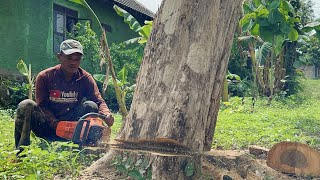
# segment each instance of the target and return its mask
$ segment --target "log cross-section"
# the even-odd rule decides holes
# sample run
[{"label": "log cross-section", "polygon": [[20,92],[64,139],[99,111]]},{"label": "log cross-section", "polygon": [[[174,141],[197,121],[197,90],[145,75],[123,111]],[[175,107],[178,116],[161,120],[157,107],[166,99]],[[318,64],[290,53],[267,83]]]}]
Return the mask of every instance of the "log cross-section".
[{"label": "log cross-section", "polygon": [[282,142],[273,146],[268,153],[267,160],[267,165],[272,168],[281,172],[288,173],[292,173],[298,175],[303,175],[320,176],[320,152],[316,150],[305,144],[300,143],[296,142]]}]

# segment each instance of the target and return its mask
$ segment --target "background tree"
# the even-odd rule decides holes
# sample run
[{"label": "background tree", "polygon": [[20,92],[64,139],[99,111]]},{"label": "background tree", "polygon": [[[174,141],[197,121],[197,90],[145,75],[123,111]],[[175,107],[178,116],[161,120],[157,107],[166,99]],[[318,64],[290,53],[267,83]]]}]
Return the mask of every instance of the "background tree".
[{"label": "background tree", "polygon": [[303,26],[310,22],[314,21],[315,16],[314,15],[314,11],[312,7],[315,4],[310,0],[290,0],[290,2],[293,6],[296,12],[297,16],[299,16],[301,20],[301,23]]},{"label": "background tree", "polygon": [[[256,79],[257,86],[260,90],[261,93],[269,97],[270,103],[273,95],[279,93],[283,86],[283,81],[286,76],[285,63],[286,63],[285,59],[288,48],[284,48],[287,42],[296,42],[299,37],[299,28],[300,18],[295,15],[296,12],[290,1],[282,0],[262,1],[256,0],[254,1],[246,1],[243,6],[245,16],[240,20],[240,24],[242,27],[243,32],[247,32],[248,39],[250,40],[249,45],[249,50],[252,61],[253,72]],[[259,49],[257,53],[255,49]],[[255,35],[255,38],[251,37]]]},{"label": "background tree", "polygon": [[[241,0],[227,0],[223,1],[209,0],[196,1],[192,0],[180,0],[170,1],[164,0],[156,18],[151,36],[145,49],[145,53],[139,73],[131,109],[126,119],[125,124],[118,137],[123,142],[139,142],[139,140],[151,141],[156,144],[165,138],[166,142],[174,142],[188,148],[188,152],[197,152],[201,153],[211,148],[219,106],[224,77],[226,70],[234,33],[240,13]],[[200,156],[185,157],[177,156],[172,157],[152,156],[152,179],[170,179],[175,176],[179,179],[188,178],[183,169],[190,163],[194,164],[195,172],[187,175],[196,178],[202,165]],[[92,173],[97,172],[101,173],[105,172],[106,166],[115,155],[110,150],[107,155],[95,163],[88,171]]]},{"label": "background tree", "polygon": [[309,65],[314,65],[319,67],[320,65],[320,43],[319,39],[315,37],[312,37],[304,43],[300,48],[300,49],[304,56],[305,62]]},{"label": "background tree", "polygon": [[94,74],[102,72],[101,68],[99,68],[100,57],[99,55],[100,50],[100,46],[98,38],[96,34],[91,28],[90,26],[91,26],[89,21],[88,21],[83,24],[78,22],[73,28],[72,32],[67,34],[68,38],[74,39],[79,41],[83,46],[85,55],[81,66],[85,68],[86,70],[92,74]]},{"label": "background tree", "polygon": [[285,74],[285,78],[283,79],[284,85],[282,89],[283,94],[287,96],[295,94],[301,90],[300,81],[301,76],[302,76],[301,72],[296,68],[300,67],[296,65],[303,63],[299,57],[302,57],[298,50],[301,45],[307,43],[302,39],[305,39],[305,35],[301,30],[304,26],[314,20],[314,13],[312,7],[313,3],[309,0],[290,0],[290,4],[291,3],[295,11],[296,16],[300,17],[301,22],[295,24],[296,28],[299,29],[299,40],[294,42],[290,41],[286,41],[284,45],[283,55],[284,57],[284,66],[286,71]]}]

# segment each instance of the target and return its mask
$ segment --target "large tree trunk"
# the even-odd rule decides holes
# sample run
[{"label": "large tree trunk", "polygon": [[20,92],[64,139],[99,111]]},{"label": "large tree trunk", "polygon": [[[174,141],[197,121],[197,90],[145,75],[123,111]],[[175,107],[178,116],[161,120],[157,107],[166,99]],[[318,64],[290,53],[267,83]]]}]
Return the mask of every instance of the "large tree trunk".
[{"label": "large tree trunk", "polygon": [[206,150],[210,149],[220,100],[220,93],[223,86],[223,80],[225,73],[234,31],[237,25],[239,14],[241,0],[234,1],[206,0],[199,1],[189,0],[177,0],[173,1],[165,1],[155,22],[153,31],[145,52],[145,55],[141,67],[130,112],[124,127],[119,136],[122,139],[132,140],[139,139],[153,139],[157,137],[164,137],[174,139],[189,147],[193,150],[202,152],[205,148]]},{"label": "large tree trunk", "polygon": [[[164,0],[154,23],[152,34],[147,45],[138,78],[132,105],[124,126],[117,138],[126,141],[136,141],[143,139],[167,138],[175,140],[180,144],[189,148],[191,152],[201,153],[210,149],[212,143],[220,101],[221,93],[234,33],[237,26],[242,0]],[[187,177],[181,169],[186,162],[191,159],[184,156],[170,157],[157,156],[153,159],[152,170],[153,179],[170,179],[174,178],[183,179]],[[199,167],[200,160],[198,156],[193,156],[195,167]],[[97,168],[102,167],[101,163]]]}]

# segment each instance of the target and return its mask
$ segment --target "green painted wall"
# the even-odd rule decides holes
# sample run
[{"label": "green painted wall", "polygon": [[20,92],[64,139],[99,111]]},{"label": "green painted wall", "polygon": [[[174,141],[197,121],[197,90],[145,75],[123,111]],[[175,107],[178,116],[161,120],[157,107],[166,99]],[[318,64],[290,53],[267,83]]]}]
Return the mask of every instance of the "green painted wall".
[{"label": "green painted wall", "polygon": [[[107,33],[107,38],[110,45],[114,42],[115,43],[123,42],[124,41],[134,37],[137,37],[138,35],[130,29],[128,25],[123,22],[123,18],[117,15],[115,11],[114,11],[112,7],[109,8],[100,1],[94,0],[87,0],[87,1],[99,18],[101,22],[109,25],[113,28],[111,33]],[[97,27],[98,29],[98,24],[94,22],[93,27],[94,30],[100,34],[100,31],[96,31]],[[88,16],[87,13],[86,16]]]},{"label": "green painted wall", "polygon": [[[88,18],[93,19],[90,13],[86,9],[79,5],[63,0],[12,0],[8,1],[2,1],[0,8],[0,57],[0,73],[12,73],[17,74],[16,64],[22,58],[27,64],[32,63],[33,73],[37,73],[42,70],[58,63],[57,59],[53,53],[53,19],[53,3],[78,11],[79,18]],[[102,23],[106,23],[112,27],[112,33],[107,34],[109,45],[114,42],[117,43],[137,36],[123,21],[123,19],[116,14],[112,8],[105,5],[102,1],[94,0],[87,0],[87,1],[98,16]],[[93,23],[93,29],[99,34],[97,23]]]},{"label": "green painted wall", "polygon": [[[1,27],[0,40],[0,66],[1,70],[6,70],[16,72],[16,64],[21,58],[27,63],[34,63],[39,69],[45,67],[46,63],[41,63],[36,61],[48,61],[49,57],[48,53],[51,45],[47,42],[50,35],[49,27],[51,23],[52,19],[48,14],[50,7],[50,1],[44,1],[34,2],[34,0],[24,1],[26,0],[11,0],[1,2],[0,11],[0,21]],[[39,5],[34,6],[35,3]]]}]

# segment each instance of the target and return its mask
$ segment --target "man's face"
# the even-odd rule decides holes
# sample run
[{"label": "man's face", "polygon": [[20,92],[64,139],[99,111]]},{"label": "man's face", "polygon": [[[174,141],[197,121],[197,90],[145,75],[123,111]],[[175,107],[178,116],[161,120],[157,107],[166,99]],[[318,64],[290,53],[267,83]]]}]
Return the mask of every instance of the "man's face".
[{"label": "man's face", "polygon": [[61,64],[61,67],[64,72],[68,74],[65,75],[73,75],[76,71],[77,73],[78,68],[79,68],[82,57],[82,54],[80,53],[75,53],[68,55],[63,54],[65,53],[60,52],[57,56]]}]

